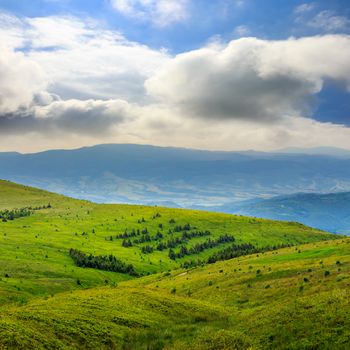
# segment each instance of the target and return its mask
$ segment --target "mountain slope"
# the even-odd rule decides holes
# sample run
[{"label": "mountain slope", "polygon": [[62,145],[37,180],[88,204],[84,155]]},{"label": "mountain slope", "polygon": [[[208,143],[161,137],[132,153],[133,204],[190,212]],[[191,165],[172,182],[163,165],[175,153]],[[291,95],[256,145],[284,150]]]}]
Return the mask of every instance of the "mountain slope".
[{"label": "mountain slope", "polygon": [[116,287],[107,287],[59,294],[45,300],[35,300],[23,306],[12,306],[4,309],[5,314],[0,320],[0,348],[37,349],[79,348],[84,349],[189,349],[348,349],[350,342],[350,296],[349,292],[350,260],[350,239],[344,239],[331,242],[322,242],[270,252],[261,255],[247,256],[187,271],[179,270],[164,274],[159,274],[121,283]]},{"label": "mountain slope", "polygon": [[[346,349],[349,344],[349,297],[350,241],[297,223],[282,222],[231,215],[188,210],[128,205],[103,205],[70,198],[0,180],[1,209],[0,234],[0,349],[223,349],[271,349],[330,348],[333,344],[339,349]],[[211,263],[210,258],[241,246],[245,247],[235,259]],[[124,264],[132,264],[137,274],[119,270]],[[117,270],[111,270],[114,257],[121,261]],[[197,267],[180,267],[190,259]],[[83,258],[83,264],[77,264],[76,256]],[[172,245],[158,250],[157,245]],[[294,246],[282,249],[276,249],[281,245]],[[222,255],[226,260],[231,255]]]},{"label": "mountain slope", "polygon": [[7,181],[0,180],[0,210],[5,209],[10,209],[23,207],[28,206],[37,206],[47,204],[51,201],[57,201],[62,202],[66,199],[69,200],[63,196],[27,186],[23,186]]},{"label": "mountain slope", "polygon": [[188,149],[116,144],[117,145],[102,145],[74,150],[64,150],[48,151],[34,154],[0,153],[0,178],[6,179],[42,188],[78,198],[82,198],[100,202],[157,204],[173,202],[175,206],[192,207],[198,205],[213,206],[251,198],[284,194],[306,191],[325,192],[350,190],[350,157],[340,157],[328,155],[268,153],[260,152],[213,152]]},{"label": "mountain slope", "polygon": [[[70,255],[70,249],[74,249],[74,255],[83,259],[83,254],[92,255],[100,259],[111,254],[126,264],[131,264],[136,272],[141,275],[163,271],[179,267],[183,264],[198,264],[198,260],[203,263],[216,254],[232,247],[238,248],[235,252],[245,253],[239,246],[250,243],[256,249],[277,247],[281,245],[292,245],[336,238],[328,233],[310,228],[297,223],[289,223],[230,215],[189,210],[123,205],[104,205],[73,199],[39,190],[0,181],[1,204],[9,203],[8,210],[14,207],[22,208],[23,216],[10,220],[4,207],[0,212],[3,218],[0,222],[0,276],[4,277],[0,282],[0,305],[12,302],[24,302],[34,295],[48,295],[65,290],[75,289],[81,285],[87,287],[117,283],[122,280],[134,278],[128,274],[114,272],[102,269],[78,267]],[[23,207],[32,207],[29,214]]]}]

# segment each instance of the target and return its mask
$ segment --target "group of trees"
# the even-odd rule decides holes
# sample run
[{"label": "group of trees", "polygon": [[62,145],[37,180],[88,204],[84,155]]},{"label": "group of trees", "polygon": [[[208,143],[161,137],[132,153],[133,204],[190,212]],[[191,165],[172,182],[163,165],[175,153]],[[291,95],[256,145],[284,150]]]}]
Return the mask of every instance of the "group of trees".
[{"label": "group of trees", "polygon": [[209,263],[213,263],[217,261],[223,260],[227,260],[238,257],[244,255],[248,255],[257,252],[257,248],[253,245],[250,243],[242,243],[244,244],[236,245],[232,245],[217,252],[210,256],[207,261]]},{"label": "group of trees", "polygon": [[[154,241],[159,242],[156,247],[152,247],[152,252],[155,250],[162,251],[166,249],[174,248],[179,245],[187,243],[192,238],[207,236],[211,235],[211,232],[209,230],[201,231],[190,231],[196,229],[196,227],[192,227],[188,223],[182,226],[180,225],[175,226],[173,229],[169,229],[169,234],[171,235],[175,232],[183,232],[182,236],[170,239],[163,243],[164,235],[159,230],[154,236],[150,235],[147,227],[142,229],[136,228],[138,229],[133,228],[132,230],[125,229],[124,233],[115,236],[111,235],[105,237],[105,240],[113,241],[115,239],[122,239],[122,246],[127,248],[136,245]],[[150,245],[148,248],[141,248],[144,253],[151,253]],[[161,217],[160,213],[157,213],[151,218],[154,219]],[[168,223],[174,224],[176,220],[172,219]],[[159,228],[162,230],[163,228],[163,224],[158,224]],[[145,222],[144,218],[143,218],[138,221]]]},{"label": "group of trees", "polygon": [[40,206],[34,207],[27,207],[11,209],[12,210],[7,209],[0,211],[0,219],[4,222],[8,221],[9,220],[13,220],[22,217],[30,216],[31,215],[33,211],[38,210],[44,209],[51,208],[51,204],[50,203],[47,205]]},{"label": "group of trees", "polygon": [[185,232],[182,234],[182,238],[184,239],[188,239],[189,240],[193,238],[207,236],[211,235],[211,232],[208,230],[204,231],[199,231]]},{"label": "group of trees", "polygon": [[0,219],[4,222],[8,221],[9,220],[13,220],[17,218],[29,216],[33,213],[32,212],[30,209],[26,208],[19,208],[21,209],[4,210],[0,211]]},{"label": "group of trees", "polygon": [[[123,234],[121,234],[114,236],[105,237],[105,240],[123,239],[122,246],[125,247],[131,247],[137,244],[141,244],[153,241],[160,241],[164,239],[164,235],[159,231],[153,236],[150,235],[147,228],[142,229],[144,230],[132,229],[130,232],[126,230]],[[174,248],[179,245],[186,243],[192,238],[208,236],[212,234],[209,230],[203,231],[193,231],[191,232],[187,230],[189,226],[186,225],[184,226],[185,230],[181,237],[171,238],[165,242],[161,242],[157,245],[155,249],[159,251],[164,250],[168,248]],[[184,227],[178,226],[182,229]],[[136,239],[131,240],[135,237]]]},{"label": "group of trees", "polygon": [[123,247],[131,247],[136,244],[140,244],[153,241],[158,241],[164,238],[162,233],[158,232],[157,233],[155,236],[151,236],[148,232],[142,235],[141,234],[139,238],[132,240],[129,238],[124,238],[122,244]]},{"label": "group of trees", "polygon": [[141,235],[145,235],[148,234],[148,230],[149,229],[145,228],[141,230],[139,229],[133,229],[130,231],[129,232],[126,228],[124,232],[124,233],[118,235],[112,236],[113,235],[107,236],[106,235],[105,240],[108,240],[112,241],[115,239],[122,239],[124,240],[129,238],[133,238]]},{"label": "group of trees", "polygon": [[[156,250],[160,251],[164,250],[168,248],[174,248],[179,245],[186,243],[193,238],[206,236],[211,235],[210,231],[195,231],[191,232],[187,231],[184,232],[181,237],[171,238],[165,242],[161,242],[156,246]],[[163,240],[164,236],[159,230],[156,235],[152,236],[147,233],[143,235],[139,238],[133,240],[130,245],[123,240],[123,246],[131,246],[135,244],[140,244],[153,241],[159,241]]]},{"label": "group of trees", "polygon": [[142,247],[141,250],[143,254],[148,254],[153,253],[154,249],[153,247],[149,245],[146,245]]},{"label": "group of trees", "polygon": [[[115,237],[119,238],[123,238],[122,246],[127,248],[139,244],[147,243],[152,241],[159,242],[155,247],[148,245],[141,247],[142,253],[147,254],[151,253],[155,250],[160,251],[167,249],[172,249],[180,245],[186,244],[190,240],[193,238],[202,237],[211,235],[211,232],[209,230],[203,231],[193,231],[191,232],[187,230],[190,226],[184,225],[185,230],[181,237],[173,237],[163,242],[164,236],[159,230],[154,236],[149,235],[147,228],[141,231],[139,230],[134,230],[134,229],[130,232],[126,231],[122,234]],[[223,236],[218,240],[222,239],[226,240],[228,236]],[[230,236],[229,241],[232,241]],[[138,237],[132,240],[133,237]],[[200,249],[198,246],[196,249]]]},{"label": "group of trees", "polygon": [[134,276],[138,276],[138,275],[134,268],[132,264],[126,264],[112,255],[101,255],[95,256],[91,254],[87,254],[83,252],[76,249],[70,248],[69,254],[77,266],[82,267],[93,268],[101,270],[110,271],[128,274]]},{"label": "group of trees", "polygon": [[171,248],[169,251],[169,258],[173,260],[184,257],[184,256],[197,254],[203,251],[208,249],[213,248],[221,244],[227,243],[236,241],[234,237],[229,235],[223,235],[218,238],[214,240],[210,239],[210,238],[204,242],[198,243],[191,247],[192,248],[188,248],[185,246],[181,246],[179,252],[175,253]]},{"label": "group of trees", "polygon": [[130,239],[124,239],[122,243],[122,246],[126,248],[134,246],[133,245],[133,244]]},{"label": "group of trees", "polygon": [[140,244],[153,241],[158,241],[163,239],[164,238],[162,233],[158,232],[157,233],[157,234],[153,236],[149,235],[148,233],[144,235],[143,235],[139,238],[133,240],[133,244]]},{"label": "group of trees", "polygon": [[220,261],[227,260],[241,256],[253,254],[262,253],[269,251],[277,250],[279,249],[293,246],[293,244],[282,244],[270,246],[270,245],[263,247],[257,247],[249,243],[242,243],[244,244],[237,245],[233,244],[230,246],[218,251],[212,255],[206,260],[194,260],[186,261],[180,265],[184,268],[187,268],[204,265],[205,264],[211,264]]},{"label": "group of trees", "polygon": [[39,206],[33,207],[29,206],[28,208],[27,206],[27,209],[32,210],[37,210],[48,209],[52,208],[51,204],[49,203],[46,205]]},{"label": "group of trees", "polygon": [[156,250],[161,251],[165,250],[170,248],[170,249],[174,248],[179,245],[186,243],[187,243],[188,240],[183,238],[184,237],[175,237],[177,238],[172,238],[164,242],[160,242],[156,247]]},{"label": "group of trees", "polygon": [[208,231],[202,231],[184,232],[181,237],[177,237],[171,238],[165,242],[161,242],[157,245],[155,249],[159,251],[162,251],[166,249],[172,249],[180,245],[186,244],[190,240],[193,238],[202,237],[211,235],[211,232],[207,230]]},{"label": "group of trees", "polygon": [[180,225],[176,225],[173,230],[175,232],[190,231],[192,229],[196,229],[196,227],[191,228],[191,225],[188,223],[182,226]]}]

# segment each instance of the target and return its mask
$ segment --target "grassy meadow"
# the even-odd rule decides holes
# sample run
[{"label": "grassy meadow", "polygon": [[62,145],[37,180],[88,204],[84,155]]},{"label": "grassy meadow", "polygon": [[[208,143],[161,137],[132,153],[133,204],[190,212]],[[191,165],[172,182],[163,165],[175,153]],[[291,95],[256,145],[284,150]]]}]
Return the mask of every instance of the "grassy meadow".
[{"label": "grassy meadow", "polygon": [[[104,205],[73,199],[0,180],[0,211],[32,207],[31,215],[0,222],[0,349],[86,349],[310,349],[347,349],[350,343],[349,285],[350,279],[350,240],[298,224],[199,211],[128,205]],[[257,247],[293,245],[287,248],[254,254],[187,269],[180,268],[184,261],[191,259],[204,260],[216,252],[231,246],[231,242],[222,242],[191,255],[175,259],[169,258],[169,248],[158,251],[156,246],[183,236],[185,226],[190,237],[173,248],[177,253],[183,245],[189,249],[209,240],[217,240],[224,235],[234,236],[235,244],[250,243]],[[68,253],[71,248],[96,256],[111,254],[124,262],[132,265],[142,278],[120,273],[76,266]],[[121,235],[127,235],[133,246],[124,247]],[[151,241],[133,243],[146,235]],[[197,232],[208,232],[203,236],[198,236]],[[135,234],[147,230],[147,234]],[[150,251],[144,252],[147,245]]]}]

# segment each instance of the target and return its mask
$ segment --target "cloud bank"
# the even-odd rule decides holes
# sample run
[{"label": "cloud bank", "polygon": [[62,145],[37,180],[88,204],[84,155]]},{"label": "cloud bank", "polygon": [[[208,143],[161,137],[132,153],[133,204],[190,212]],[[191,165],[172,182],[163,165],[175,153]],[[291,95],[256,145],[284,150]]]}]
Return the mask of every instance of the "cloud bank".
[{"label": "cloud bank", "polygon": [[[318,122],[312,119],[317,96],[327,81],[337,82],[350,92],[350,36],[338,34],[274,41],[255,38],[242,38],[226,43],[213,43],[201,48],[174,56],[163,50],[157,50],[128,40],[121,33],[105,28],[95,20],[61,16],[32,18],[19,18],[6,14],[0,14],[0,136],[0,149],[30,151],[56,147],[66,148],[105,142],[129,142],[217,149],[271,149],[292,146],[313,146],[326,145],[350,148],[350,127]],[[138,2],[124,1],[125,11],[134,10]],[[152,7],[156,2],[143,2]]]}]

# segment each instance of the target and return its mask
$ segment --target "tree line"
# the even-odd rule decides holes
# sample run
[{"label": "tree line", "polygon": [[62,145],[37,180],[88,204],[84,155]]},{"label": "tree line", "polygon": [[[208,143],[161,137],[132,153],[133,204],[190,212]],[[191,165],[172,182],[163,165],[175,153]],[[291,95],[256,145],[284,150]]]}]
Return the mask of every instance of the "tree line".
[{"label": "tree line", "polygon": [[93,268],[101,270],[110,271],[128,274],[134,276],[138,276],[138,274],[135,270],[132,264],[126,264],[122,261],[112,255],[99,255],[95,256],[91,254],[87,254],[79,250],[71,248],[69,251],[69,254],[73,260],[76,266],[80,267]]},{"label": "tree line", "polygon": [[[174,248],[179,245],[187,243],[193,238],[206,236],[211,235],[211,232],[207,230],[208,231],[202,231],[184,232],[181,237],[170,238],[166,241],[159,242],[155,247],[148,245],[141,247],[141,252],[144,254],[149,254],[154,252],[154,250],[161,251]],[[144,235],[140,238],[134,240],[128,239],[123,239],[122,246],[127,248],[131,247],[135,244],[145,243],[153,241],[158,241],[164,239],[163,234],[158,231],[155,236],[151,236],[148,234]],[[228,239],[226,238],[220,238],[223,239]]]},{"label": "tree line", "polygon": [[159,251],[162,251],[166,249],[171,249],[175,248],[180,245],[188,243],[189,240],[193,238],[206,236],[211,235],[210,231],[195,231],[193,232],[184,232],[181,237],[177,237],[171,238],[165,242],[161,242],[157,245],[155,249]]},{"label": "tree line", "polygon": [[151,249],[149,245],[148,247],[141,250],[146,254],[152,252],[155,250],[162,251],[166,249],[174,248],[179,245],[188,243],[189,240],[199,237],[210,236],[211,234],[210,230],[200,231],[201,230],[193,231],[187,231],[187,229],[191,227],[186,225],[182,226],[178,226],[182,229],[185,228],[185,230],[180,237],[173,237],[164,242],[164,235],[159,230],[155,235],[151,236],[147,228],[141,229],[133,229],[129,231],[125,229],[124,233],[114,236],[106,236],[105,240],[123,239],[122,246],[126,248],[139,244],[147,243],[152,241],[159,242],[156,247]]},{"label": "tree line", "polygon": [[205,265],[206,264],[210,264],[214,263],[218,261],[228,260],[242,256],[247,255],[267,252],[268,251],[272,251],[277,250],[282,248],[291,247],[294,245],[289,243],[288,244],[270,245],[263,247],[257,247],[250,243],[244,243],[239,245],[233,244],[230,246],[218,251],[212,255],[207,258],[209,259],[203,260],[194,260],[186,261],[180,265],[181,267],[186,268]]},{"label": "tree line", "polygon": [[179,251],[177,253],[172,249],[169,250],[169,254],[168,255],[170,259],[174,260],[178,258],[181,258],[188,255],[194,255],[208,249],[213,248],[221,244],[227,243],[236,241],[234,237],[226,234],[227,235],[222,235],[216,239],[214,240],[210,239],[210,238],[204,242],[198,243],[196,244],[192,247],[188,248],[185,246],[181,246]]},{"label": "tree line", "polygon": [[196,227],[191,228],[191,225],[188,223],[182,226],[180,225],[176,225],[173,230],[175,232],[190,231],[192,229],[196,229]]},{"label": "tree line", "polygon": [[124,239],[133,238],[141,235],[145,235],[148,234],[148,230],[149,229],[145,228],[141,230],[139,229],[132,229],[130,233],[126,228],[124,232],[124,233],[118,235],[112,236],[113,235],[107,236],[105,238],[105,240],[109,240],[112,241],[115,239]]},{"label": "tree line", "polygon": [[[186,224],[182,226],[178,225],[173,228],[168,230],[168,234],[173,234],[174,232],[178,233],[179,232],[184,232],[183,237],[188,239],[196,237],[202,237],[200,236],[210,235],[210,231],[202,231],[188,232],[197,228],[193,226],[192,228],[190,224]],[[105,237],[105,240],[113,241],[115,239],[121,239],[125,240],[126,239],[135,238],[140,236],[149,234],[147,227],[143,229],[137,229],[133,228],[130,232],[128,229],[125,229],[124,233],[115,236],[111,235]],[[141,241],[139,242],[134,241],[134,244],[147,242],[151,240],[158,240],[163,238],[163,235],[158,231],[156,235],[149,240],[148,238],[145,240],[141,238]],[[159,227],[162,231],[163,227],[163,224],[158,224]],[[141,220],[143,219],[144,221],[144,217],[139,221],[146,222]],[[156,215],[157,214],[153,217],[161,217]]]},{"label": "tree line", "polygon": [[9,220],[13,220],[17,218],[23,217],[30,216],[32,212],[27,208],[19,208],[21,209],[6,210],[8,209],[0,211],[0,219],[4,222],[8,221]]},{"label": "tree line", "polygon": [[46,205],[34,207],[27,207],[11,209],[7,209],[0,211],[0,219],[4,222],[11,220],[17,219],[17,218],[30,216],[34,210],[39,210],[44,209],[51,208],[51,204]]}]

